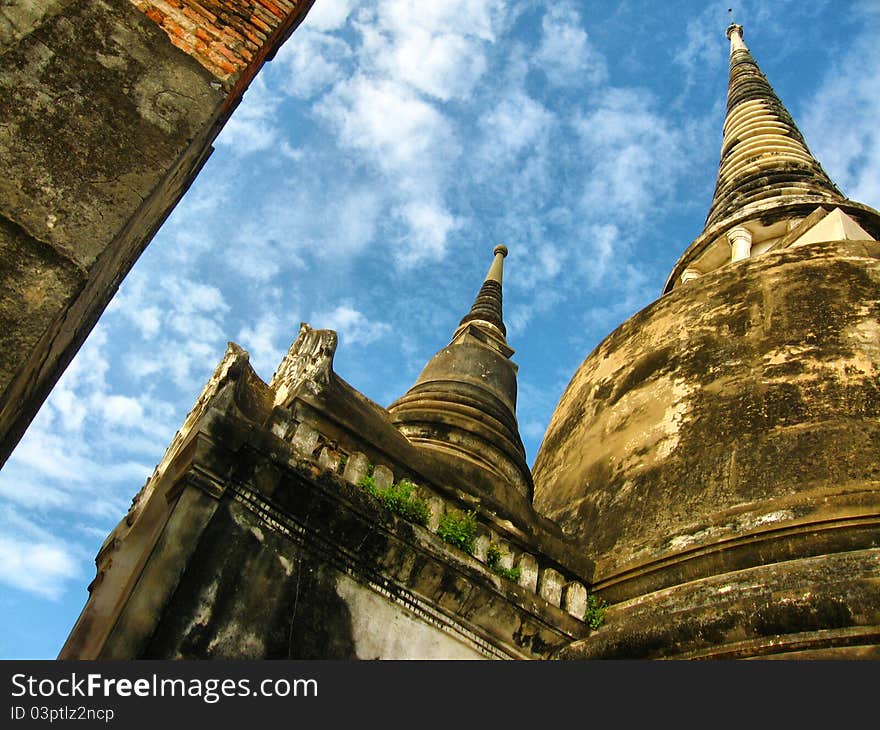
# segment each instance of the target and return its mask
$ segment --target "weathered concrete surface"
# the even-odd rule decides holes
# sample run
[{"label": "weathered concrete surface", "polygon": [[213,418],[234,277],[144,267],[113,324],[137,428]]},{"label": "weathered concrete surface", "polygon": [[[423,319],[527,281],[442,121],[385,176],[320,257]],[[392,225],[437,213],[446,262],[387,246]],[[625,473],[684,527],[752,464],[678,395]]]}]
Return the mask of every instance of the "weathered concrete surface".
[{"label": "weathered concrete surface", "polygon": [[127,1],[55,0],[51,2],[24,2],[0,8],[0,161],[4,173],[0,182],[0,465],[4,462],[53,385],[74,355],[124,277],[210,154],[212,142],[261,63],[301,20],[311,3],[305,1],[276,19],[258,50],[249,50],[249,65],[220,78],[188,52],[174,45],[167,29]]},{"label": "weathered concrete surface", "polygon": [[577,535],[586,554],[597,561],[594,588],[615,603],[690,581],[774,562],[874,548],[880,541],[880,243],[850,241],[822,243],[770,253],[723,268],[667,295],[620,326],[583,362],[561,399],[535,463],[535,507]]},{"label": "weathered concrete surface", "polygon": [[238,502],[227,501],[206,530],[165,613],[142,656],[146,658],[317,658],[330,659],[485,658],[482,654],[328,563],[320,554],[294,549],[286,535],[273,530]]}]

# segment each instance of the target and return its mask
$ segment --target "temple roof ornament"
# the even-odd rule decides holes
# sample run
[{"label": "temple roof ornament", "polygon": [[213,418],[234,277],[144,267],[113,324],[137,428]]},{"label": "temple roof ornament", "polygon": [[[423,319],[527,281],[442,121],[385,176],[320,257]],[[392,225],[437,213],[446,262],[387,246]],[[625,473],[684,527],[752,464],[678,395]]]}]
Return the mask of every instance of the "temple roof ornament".
[{"label": "temple roof ornament", "polygon": [[506,337],[506,329],[503,322],[502,307],[503,260],[508,254],[508,248],[503,245],[497,245],[493,252],[494,258],[483,284],[469,313],[460,321],[460,327],[471,321],[477,321],[490,324],[499,329],[502,335]]}]

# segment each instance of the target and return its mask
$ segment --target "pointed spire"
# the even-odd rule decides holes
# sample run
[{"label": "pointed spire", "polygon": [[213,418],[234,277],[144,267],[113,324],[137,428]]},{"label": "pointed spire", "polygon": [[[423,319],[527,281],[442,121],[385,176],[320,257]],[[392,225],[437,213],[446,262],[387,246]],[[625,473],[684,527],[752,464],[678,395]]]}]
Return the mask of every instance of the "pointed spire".
[{"label": "pointed spire", "polygon": [[727,107],[716,187],[703,230],[678,260],[664,287],[664,293],[728,264],[751,258],[753,252],[764,253],[788,241],[790,232],[798,229],[817,212],[839,208],[864,232],[873,237],[880,236],[880,214],[866,205],[847,199],[831,180],[810,152],[800,131],[756,63],[744,41],[742,25],[731,22],[726,31],[730,44],[730,65]]},{"label": "pointed spire", "polygon": [[730,41],[730,69],[726,116],[718,177],[711,207],[706,220],[706,229],[751,205],[776,200],[781,203],[797,197],[809,196],[818,203],[841,201],[845,199],[810,152],[800,131],[753,58],[743,39],[743,27],[732,22],[725,32]]},{"label": "pointed spire", "polygon": [[517,367],[510,359],[514,351],[507,345],[502,313],[503,258],[509,253],[504,245],[494,248],[494,260],[470,311],[461,321],[448,345],[433,356],[408,392],[388,407],[394,425],[415,445],[430,450],[437,458],[459,464],[464,461],[490,475],[490,480],[504,479],[527,498],[531,498],[532,482],[516,420]]},{"label": "pointed spire", "polygon": [[506,337],[506,330],[503,320],[502,306],[503,298],[502,290],[503,270],[503,260],[508,254],[508,248],[503,245],[497,245],[493,252],[494,258],[483,284],[470,311],[460,322],[459,327],[471,321],[479,321],[493,325],[499,329],[502,335]]}]

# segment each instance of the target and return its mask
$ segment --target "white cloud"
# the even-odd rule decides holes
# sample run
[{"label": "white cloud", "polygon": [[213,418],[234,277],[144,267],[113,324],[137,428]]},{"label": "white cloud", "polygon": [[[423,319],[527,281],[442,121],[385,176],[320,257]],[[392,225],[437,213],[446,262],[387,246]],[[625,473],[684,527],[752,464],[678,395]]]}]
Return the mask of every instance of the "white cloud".
[{"label": "white cloud", "polygon": [[396,215],[408,228],[395,254],[395,260],[404,268],[432,255],[441,256],[445,250],[447,235],[456,228],[456,220],[449,212],[443,198],[448,175],[461,150],[451,123],[438,108],[399,83],[360,75],[338,86],[318,105],[319,113],[338,129],[341,144],[358,151],[387,177],[391,185],[386,193]]},{"label": "white cloud", "polygon": [[339,85],[318,105],[318,110],[327,121],[338,128],[341,142],[346,145],[363,152],[385,171],[403,176],[419,177],[418,172],[436,165],[441,160],[456,153],[458,146],[450,123],[438,109],[401,84],[390,80],[359,75]]},{"label": "white cloud", "polygon": [[152,306],[148,306],[140,309],[129,310],[134,321],[144,337],[148,339],[155,337],[158,333],[161,325],[161,311],[158,307]]},{"label": "white cloud", "polygon": [[848,50],[828,71],[799,124],[813,153],[829,174],[843,189],[850,198],[877,207],[880,203],[880,177],[876,174],[880,166],[880,130],[876,121],[880,115],[880,49],[877,44],[874,29],[880,18],[880,9],[865,6],[864,32],[852,40]]},{"label": "white cloud", "polygon": [[448,32],[460,35],[470,35],[488,42],[494,41],[506,22],[512,19],[511,9],[505,0],[451,0],[441,3],[426,3],[419,0],[381,0],[376,4],[375,17],[376,24],[387,32],[403,36],[407,34],[413,29],[424,29],[435,33]]},{"label": "white cloud", "polygon": [[260,291],[265,293],[267,282],[283,282],[288,291],[290,278],[303,275],[317,261],[333,260],[337,266],[343,266],[366,248],[375,237],[379,218],[386,203],[386,192],[376,186],[353,181],[341,173],[331,179],[314,177],[308,172],[295,181],[270,190],[260,205],[260,223],[249,223],[241,227],[232,237],[232,245],[244,255],[225,258],[223,262],[237,274],[260,285]]},{"label": "white cloud", "polygon": [[342,304],[331,310],[314,314],[311,320],[313,327],[332,329],[339,333],[340,343],[346,346],[367,345],[383,337],[391,331],[391,326],[383,322],[372,321],[364,314],[348,304]]},{"label": "white cloud", "polygon": [[294,37],[305,30],[310,29],[321,31],[329,31],[338,29],[345,24],[355,4],[354,0],[319,0],[310,9],[301,29],[299,29]]},{"label": "white cloud", "polygon": [[685,43],[675,52],[673,60],[685,73],[687,86],[694,82],[697,74],[706,75],[708,71],[714,75],[727,63],[729,55],[728,44],[720,34],[725,26],[725,9],[719,6],[709,6],[688,20],[685,31]]},{"label": "white cloud", "polygon": [[422,261],[442,258],[445,252],[446,243],[449,233],[462,225],[445,207],[435,202],[423,201],[411,201],[400,208],[398,213],[406,223],[409,233],[395,252],[395,260],[404,268],[409,268]]},{"label": "white cloud", "polygon": [[588,39],[588,35],[582,27],[580,15],[569,3],[553,4],[542,19],[542,41],[535,58],[535,66],[543,71],[551,83],[560,86],[577,86],[585,83],[595,85],[603,83],[608,76],[604,58],[594,50]]},{"label": "white cloud", "polygon": [[237,342],[248,351],[251,364],[261,377],[268,382],[272,374],[290,345],[297,336],[298,326],[293,326],[300,320],[294,315],[286,315],[283,322],[275,313],[269,313],[260,318],[255,324],[243,327],[237,336]]},{"label": "white cloud", "polygon": [[[63,508],[69,508],[71,501],[70,494],[61,489],[39,481],[30,481],[18,480],[10,478],[0,481],[0,496],[11,502],[31,509],[40,510]],[[25,463],[31,463],[27,457],[25,457]],[[63,478],[63,473],[58,477]],[[46,456],[45,452],[41,455]]]},{"label": "white cloud", "polygon": [[615,257],[615,248],[620,255],[619,259],[623,259],[627,248],[623,244],[621,232],[615,224],[591,224],[585,229],[583,237],[583,253],[577,258],[579,270],[594,287],[600,284],[607,273],[609,265]]},{"label": "white cloud", "polygon": [[296,32],[292,38],[282,47],[273,63],[285,70],[285,81],[282,88],[284,92],[303,99],[309,99],[322,92],[344,77],[346,62],[351,58],[352,52],[345,40],[323,33],[319,33],[304,27]]},{"label": "white cloud", "polygon": [[415,27],[402,34],[389,37],[378,29],[361,26],[364,39],[363,54],[369,57],[375,66],[396,82],[404,82],[418,91],[443,101],[466,98],[488,67],[480,39],[452,33],[439,31],[435,28]]},{"label": "white cloud", "polygon": [[144,419],[144,410],[139,401],[133,397],[118,395],[109,395],[100,400],[101,413],[104,419],[111,424],[130,426],[137,426]]},{"label": "white cloud", "polygon": [[263,76],[258,74],[245,93],[241,103],[232,115],[215,141],[215,145],[228,147],[234,154],[242,156],[265,150],[279,144],[282,134],[277,117],[277,110],[282,98],[271,92]]},{"label": "white cloud", "polygon": [[44,543],[29,543],[0,535],[0,581],[19,589],[53,600],[57,600],[68,582],[80,576],[78,565],[62,544]]},{"label": "white cloud", "polygon": [[503,159],[526,150],[534,152],[544,150],[551,127],[555,122],[555,116],[539,103],[520,90],[516,89],[509,92],[480,122],[485,139],[483,143],[484,155],[490,159]]},{"label": "white cloud", "polygon": [[599,106],[582,115],[575,123],[582,144],[581,149],[586,161],[592,168],[585,186],[583,204],[588,211],[604,211],[604,215],[623,220],[633,218],[640,219],[653,209],[662,196],[669,193],[685,165],[685,145],[681,133],[671,126],[670,121],[651,111],[647,106],[644,95],[630,89],[610,89],[600,97]]}]

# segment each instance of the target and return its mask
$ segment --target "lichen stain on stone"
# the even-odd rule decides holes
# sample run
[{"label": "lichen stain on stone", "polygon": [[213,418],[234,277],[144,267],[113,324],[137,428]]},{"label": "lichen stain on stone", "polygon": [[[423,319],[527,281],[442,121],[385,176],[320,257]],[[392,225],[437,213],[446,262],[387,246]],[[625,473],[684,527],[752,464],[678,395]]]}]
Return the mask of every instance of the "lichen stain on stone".
[{"label": "lichen stain on stone", "polygon": [[280,563],[285,573],[288,577],[293,575],[295,567],[293,562],[289,560],[283,555],[281,553],[277,553],[276,556]]},{"label": "lichen stain on stone", "polygon": [[335,579],[335,592],[340,602],[347,607],[350,617],[350,636],[353,643],[353,656],[362,659],[427,659],[436,658],[459,659],[479,659],[483,656],[439,628],[417,618],[406,608],[377,594],[346,575],[339,573]]},{"label": "lichen stain on stone", "polygon": [[197,604],[191,620],[187,623],[182,632],[183,636],[188,636],[199,633],[207,627],[210,622],[217,595],[218,588],[219,584],[216,578],[209,582],[209,583],[199,595]]},{"label": "lichen stain on stone", "polygon": [[208,655],[214,654],[226,657],[248,658],[257,659],[265,657],[266,649],[262,636],[253,631],[248,631],[234,623],[222,628],[214,637],[207,646]]}]

